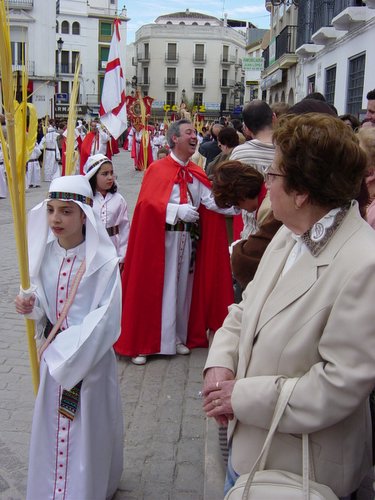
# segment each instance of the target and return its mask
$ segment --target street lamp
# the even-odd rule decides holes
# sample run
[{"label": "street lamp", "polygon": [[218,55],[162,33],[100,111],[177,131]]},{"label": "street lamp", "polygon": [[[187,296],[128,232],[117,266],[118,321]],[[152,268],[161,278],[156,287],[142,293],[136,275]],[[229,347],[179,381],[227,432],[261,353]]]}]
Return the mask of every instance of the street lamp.
[{"label": "street lamp", "polygon": [[60,37],[57,41],[58,52],[61,53],[63,46],[64,42],[62,38]]}]

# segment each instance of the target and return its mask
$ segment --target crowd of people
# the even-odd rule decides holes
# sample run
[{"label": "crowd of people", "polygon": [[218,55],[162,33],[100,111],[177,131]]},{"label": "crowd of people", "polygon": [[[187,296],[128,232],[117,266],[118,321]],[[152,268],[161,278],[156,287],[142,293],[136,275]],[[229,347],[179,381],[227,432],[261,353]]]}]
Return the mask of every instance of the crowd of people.
[{"label": "crowd of people", "polygon": [[[310,95],[293,106],[271,106],[257,99],[244,105],[242,121],[224,119],[198,130],[186,117],[168,124],[138,131],[131,125],[123,136],[123,147],[132,153],[137,171],[140,154],[147,164],[131,225],[128,218],[126,201],[118,191],[111,156],[111,138],[97,120],[90,124],[76,123],[76,145],[81,154],[73,175],[65,175],[57,155],[64,156],[64,127],[58,131],[52,122],[36,145],[30,165],[43,154],[44,180],[50,181],[48,197],[28,213],[31,289],[16,297],[16,312],[36,320],[40,365],[40,382],[32,428],[27,498],[111,499],[121,478],[123,445],[122,415],[115,354],[129,357],[135,365],[144,365],[152,355],[188,355],[193,348],[210,346],[204,372],[203,409],[227,435],[226,494],[239,476],[253,469],[267,434],[278,397],[286,380],[298,378],[272,443],[265,467],[302,474],[302,435],[308,435],[315,480],[330,487],[340,499],[355,498],[355,493],[372,464],[372,429],[369,398],[375,384],[375,348],[372,270],[375,266],[375,90],[369,92],[366,119],[361,125],[349,115],[337,116],[337,111],[318,94]],[[30,167],[28,186],[41,183],[36,170]]]}]

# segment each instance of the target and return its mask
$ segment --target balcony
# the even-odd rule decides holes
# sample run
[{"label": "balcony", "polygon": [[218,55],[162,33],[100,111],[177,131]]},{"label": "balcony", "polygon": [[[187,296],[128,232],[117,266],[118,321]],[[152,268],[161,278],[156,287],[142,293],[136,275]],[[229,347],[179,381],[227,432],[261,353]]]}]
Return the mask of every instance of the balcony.
[{"label": "balcony", "polygon": [[205,88],[206,86],[206,79],[202,78],[193,78],[192,81],[192,87],[195,88]]},{"label": "balcony", "polygon": [[234,80],[225,79],[221,79],[220,82],[220,87],[223,89],[228,89],[234,86]]},{"label": "balcony", "polygon": [[235,66],[238,67],[242,67],[242,62],[243,62],[242,58],[237,58],[239,59],[235,62]]},{"label": "balcony", "polygon": [[166,53],[165,56],[165,62],[168,63],[178,63],[179,59],[179,55],[176,53]]},{"label": "balcony", "polygon": [[[60,63],[56,64],[56,75],[63,75],[61,74],[73,75],[75,72],[75,63]],[[83,73],[82,72],[82,66],[80,66],[79,74]]]},{"label": "balcony", "polygon": [[296,64],[298,59],[295,53],[296,48],[297,30],[297,26],[290,25],[285,27],[276,38],[276,61],[278,61],[279,67],[282,69],[286,69]]},{"label": "balcony", "polygon": [[22,71],[26,69],[28,77],[29,76],[34,76],[35,74],[35,62],[33,61],[27,61],[26,66],[26,67],[20,63],[16,64],[12,64],[12,72]]},{"label": "balcony", "polygon": [[9,7],[9,9],[14,9],[31,10],[33,7],[34,0],[9,0],[7,3],[7,7]]},{"label": "balcony", "polygon": [[178,79],[176,78],[165,78],[164,81],[164,86],[167,87],[177,87],[178,85]]},{"label": "balcony", "polygon": [[144,63],[148,63],[150,60],[150,52],[142,54],[140,53],[137,54],[136,59],[139,62]]},{"label": "balcony", "polygon": [[333,27],[322,27],[316,32],[312,35],[312,40],[315,44],[320,45],[327,45],[333,42],[338,38],[339,32]]},{"label": "balcony", "polygon": [[358,26],[360,23],[364,23],[367,19],[367,7],[348,7],[332,19],[332,25],[336,30],[345,31],[349,31],[354,28]]},{"label": "balcony", "polygon": [[206,55],[203,55],[193,54],[193,63],[196,64],[205,64],[206,62]]},{"label": "balcony", "polygon": [[235,64],[235,60],[234,56],[223,55],[223,53],[220,58],[220,61],[222,65],[231,65]]}]

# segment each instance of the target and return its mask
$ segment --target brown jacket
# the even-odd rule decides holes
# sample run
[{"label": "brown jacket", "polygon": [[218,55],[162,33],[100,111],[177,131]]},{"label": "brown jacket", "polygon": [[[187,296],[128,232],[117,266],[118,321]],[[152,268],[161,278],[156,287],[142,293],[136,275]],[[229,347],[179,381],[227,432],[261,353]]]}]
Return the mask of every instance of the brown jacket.
[{"label": "brown jacket", "polygon": [[257,233],[250,235],[248,239],[240,241],[233,247],[231,259],[232,272],[235,278],[243,290],[248,284],[253,278],[263,254],[266,248],[277,231],[281,227],[282,223],[274,218],[272,211],[271,211],[264,220]]}]

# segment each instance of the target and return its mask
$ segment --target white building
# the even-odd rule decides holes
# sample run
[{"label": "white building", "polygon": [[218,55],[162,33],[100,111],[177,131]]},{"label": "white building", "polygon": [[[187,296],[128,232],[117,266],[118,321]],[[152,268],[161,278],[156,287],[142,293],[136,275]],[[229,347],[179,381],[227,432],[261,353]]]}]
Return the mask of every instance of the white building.
[{"label": "white building", "polygon": [[373,68],[375,64],[375,53],[371,48],[375,42],[375,0],[367,0],[366,5],[360,0],[311,0],[304,2],[294,0],[283,2],[266,0],[266,6],[271,12],[270,42],[263,54],[265,61],[265,68],[262,74],[262,84],[263,96],[270,104],[280,101],[293,104],[312,92],[321,92],[329,103],[335,106],[339,114],[349,113],[361,116],[367,105],[366,94],[375,87],[375,79],[373,75]]},{"label": "white building", "polygon": [[79,106],[78,115],[94,115],[98,112],[105,71],[113,29],[113,20],[118,16],[122,22],[120,27],[121,41],[120,51],[123,57],[123,67],[125,67],[127,17],[125,8],[118,14],[118,0],[56,0],[8,0],[13,71],[22,70],[25,64],[29,78],[28,92],[37,111],[38,117],[48,116],[67,117],[76,61],[79,55],[81,63]]},{"label": "white building", "polygon": [[[299,6],[299,31],[297,53],[300,59],[297,81],[297,93],[301,98],[310,92],[321,92],[329,103],[335,106],[339,114],[349,113],[360,116],[367,107],[366,94],[375,87],[375,79],[373,69],[375,65],[375,52],[371,49],[375,44],[375,1],[367,0],[367,6],[363,6],[362,2],[354,0],[339,1],[335,0],[329,9],[327,1],[320,5],[319,13],[312,16],[310,12]],[[312,20],[308,29],[303,29],[305,16],[311,16]]]},{"label": "white building", "polygon": [[207,113],[217,117],[220,112],[229,112],[243,103],[243,93],[239,90],[244,83],[244,75],[242,69],[242,59],[246,54],[246,28],[241,31],[230,27],[226,19],[222,20],[200,13],[187,11],[178,12],[158,17],[154,23],[142,26],[136,33],[133,75],[127,71],[127,80],[140,86],[144,95],[154,97],[153,112],[162,111],[165,104],[172,106],[183,101],[199,106],[204,106]]},{"label": "white building", "polygon": [[[56,6],[56,76],[57,80],[56,87],[56,116],[66,116],[68,112],[68,106],[69,96],[72,88],[76,59],[80,56],[81,66],[80,89],[79,101],[81,114],[97,115],[100,103],[100,98],[104,80],[105,71],[113,30],[113,22],[118,11],[118,0],[59,0]],[[123,56],[122,65],[125,69],[127,15],[125,8],[118,14],[121,21],[120,32],[121,39],[120,46],[120,52]]]},{"label": "white building", "polygon": [[12,71],[21,71],[25,64],[29,78],[28,91],[29,95],[33,93],[32,102],[36,107],[39,117],[47,114],[51,115],[55,90],[55,57],[54,48],[56,44],[55,22],[56,16],[56,6],[54,2],[41,0],[9,0],[9,10],[10,34],[12,54]]}]

